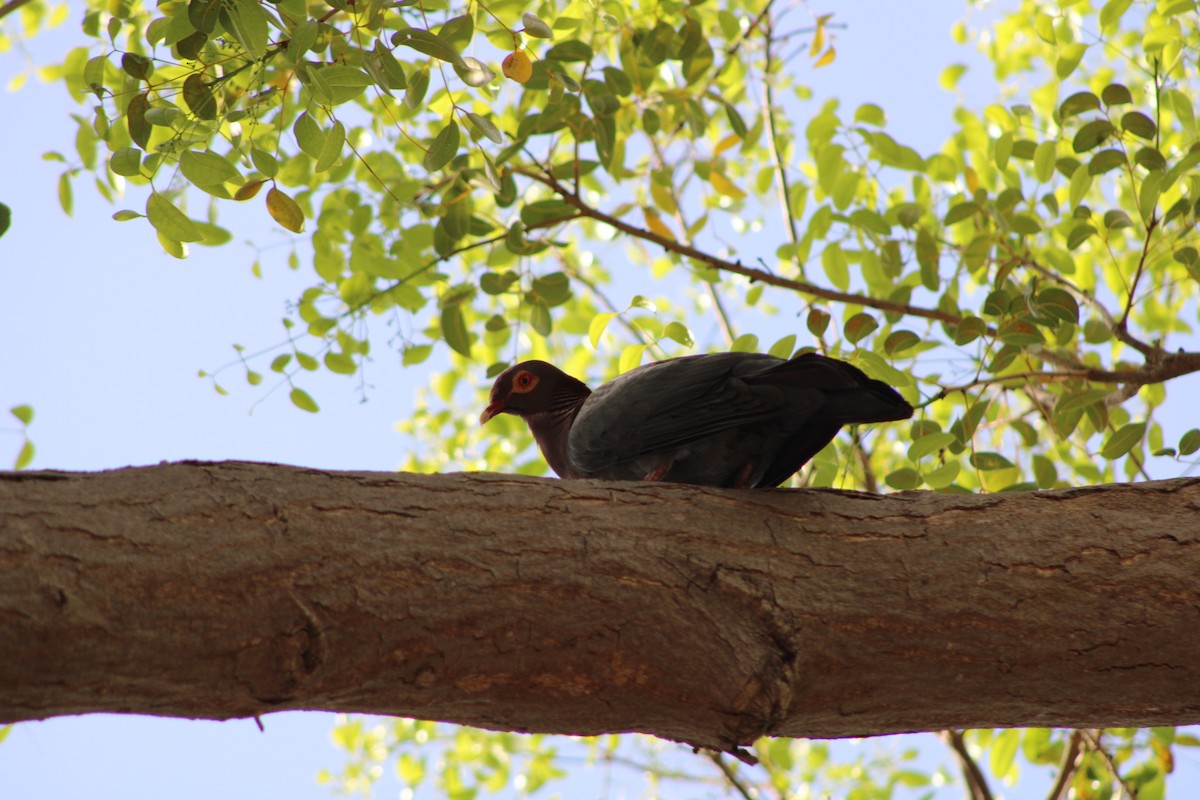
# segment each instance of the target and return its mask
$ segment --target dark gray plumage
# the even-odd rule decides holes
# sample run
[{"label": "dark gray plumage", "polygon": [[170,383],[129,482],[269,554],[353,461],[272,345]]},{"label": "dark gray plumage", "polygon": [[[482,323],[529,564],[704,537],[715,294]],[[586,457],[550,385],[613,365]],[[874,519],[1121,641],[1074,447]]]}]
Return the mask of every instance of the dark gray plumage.
[{"label": "dark gray plumage", "polygon": [[900,420],[911,417],[914,409],[892,388],[845,362],[810,353],[788,360],[755,353],[721,353],[678,358],[641,366],[591,391],[586,385],[544,361],[526,361],[509,368],[496,379],[481,424],[499,413],[512,413],[525,419],[550,467],[562,478],[601,478],[613,480],[658,480],[714,486],[777,487],[832,440],[842,425]]}]

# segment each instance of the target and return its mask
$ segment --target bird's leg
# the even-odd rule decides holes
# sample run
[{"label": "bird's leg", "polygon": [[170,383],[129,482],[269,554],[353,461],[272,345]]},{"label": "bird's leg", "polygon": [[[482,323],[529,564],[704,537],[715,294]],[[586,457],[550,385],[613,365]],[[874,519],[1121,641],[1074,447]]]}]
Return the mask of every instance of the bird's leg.
[{"label": "bird's leg", "polygon": [[644,476],[643,480],[649,482],[657,482],[662,480],[665,475],[669,472],[673,465],[673,459],[656,468],[651,471]]},{"label": "bird's leg", "polygon": [[755,469],[755,462],[751,460],[745,463],[738,471],[731,485],[731,488],[753,488],[750,483],[750,478]]}]

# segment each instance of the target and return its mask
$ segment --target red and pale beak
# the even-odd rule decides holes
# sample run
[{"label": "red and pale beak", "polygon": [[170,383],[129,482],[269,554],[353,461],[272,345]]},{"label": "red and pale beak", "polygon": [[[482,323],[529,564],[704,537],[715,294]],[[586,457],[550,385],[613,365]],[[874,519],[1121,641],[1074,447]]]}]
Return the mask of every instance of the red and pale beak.
[{"label": "red and pale beak", "polygon": [[505,400],[503,398],[492,400],[481,414],[479,420],[481,425],[487,423],[490,419],[506,410]]}]

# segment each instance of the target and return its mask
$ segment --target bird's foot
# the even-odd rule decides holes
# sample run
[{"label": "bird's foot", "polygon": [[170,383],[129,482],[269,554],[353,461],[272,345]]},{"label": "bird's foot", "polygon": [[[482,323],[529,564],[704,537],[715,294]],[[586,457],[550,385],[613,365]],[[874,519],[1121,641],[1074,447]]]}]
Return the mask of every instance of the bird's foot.
[{"label": "bird's foot", "polygon": [[661,481],[670,470],[673,465],[673,461],[669,461],[661,466],[656,468],[644,476],[643,480],[649,482],[656,482]]}]

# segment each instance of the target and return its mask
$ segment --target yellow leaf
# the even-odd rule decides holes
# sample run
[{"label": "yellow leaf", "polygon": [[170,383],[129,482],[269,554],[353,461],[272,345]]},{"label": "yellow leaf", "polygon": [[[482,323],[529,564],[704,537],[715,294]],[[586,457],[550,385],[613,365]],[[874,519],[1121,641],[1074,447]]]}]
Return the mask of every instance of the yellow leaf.
[{"label": "yellow leaf", "polygon": [[717,145],[714,152],[714,155],[719,155],[733,147],[737,146],[741,141],[741,137],[731,133],[722,139]]},{"label": "yellow leaf", "polygon": [[747,194],[723,174],[720,172],[714,171],[710,173],[710,182],[715,190],[721,194],[736,200],[744,199]]},{"label": "yellow leaf", "polygon": [[825,18],[818,17],[816,24],[810,49],[810,57],[816,57],[821,51],[824,46],[825,40]]},{"label": "yellow leaf", "polygon": [[266,200],[269,213],[281,226],[295,233],[301,233],[304,228],[304,217],[303,212],[299,206],[292,198],[274,187],[269,190]]},{"label": "yellow leaf", "polygon": [[646,224],[649,230],[662,238],[674,241],[677,239],[672,230],[667,226],[658,213],[651,209],[647,208],[643,208],[643,212]]},{"label": "yellow leaf", "polygon": [[243,201],[253,198],[259,191],[266,182],[264,179],[256,181],[248,182],[240,187],[235,194],[234,199],[237,201]]},{"label": "yellow leaf", "polygon": [[525,84],[532,76],[532,63],[525,51],[519,49],[512,52],[504,58],[501,65],[503,74],[507,77],[519,83]]},{"label": "yellow leaf", "polygon": [[829,65],[835,60],[836,54],[835,47],[834,49],[831,45],[815,63],[813,67],[818,68]]},{"label": "yellow leaf", "polygon": [[964,176],[968,190],[973,194],[979,190],[980,186],[978,176],[975,170],[969,166],[964,166]]}]

